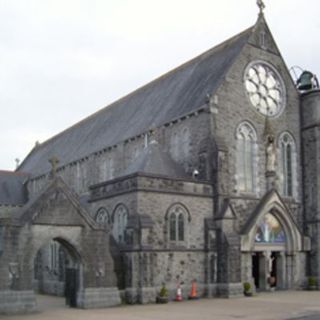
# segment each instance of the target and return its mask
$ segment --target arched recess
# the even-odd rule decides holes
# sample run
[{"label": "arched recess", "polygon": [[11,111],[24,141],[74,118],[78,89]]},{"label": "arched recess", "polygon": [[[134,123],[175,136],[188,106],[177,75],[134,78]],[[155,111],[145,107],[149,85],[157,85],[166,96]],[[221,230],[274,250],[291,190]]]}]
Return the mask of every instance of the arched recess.
[{"label": "arched recess", "polygon": [[[271,288],[282,289],[292,288],[296,286],[298,279],[302,277],[301,272],[303,262],[304,238],[292,217],[292,214],[282,201],[279,195],[276,191],[272,191],[264,197],[261,202],[254,211],[241,233],[242,269],[242,275],[243,281],[252,281],[259,290],[270,290]],[[259,233],[262,225],[267,222],[267,218],[271,218],[271,222],[276,223],[283,234],[278,241],[257,241],[256,237]]]},{"label": "arched recess", "polygon": [[241,251],[254,251],[256,243],[255,238],[258,226],[258,221],[262,219],[265,215],[269,213],[273,215],[279,222],[285,234],[285,249],[288,254],[299,251],[302,249],[303,238],[298,228],[287,209],[283,205],[281,202],[276,201],[270,203],[265,206],[252,218],[250,222],[246,227],[241,238]]},{"label": "arched recess", "polygon": [[[79,307],[78,294],[83,288],[83,272],[85,263],[85,259],[78,246],[73,240],[68,237],[68,229],[64,230],[63,227],[59,230],[54,231],[49,226],[46,233],[45,230],[37,231],[35,227],[33,231],[33,240],[29,247],[31,250],[24,251],[23,262],[24,271],[22,271],[25,276],[28,274],[28,282],[32,283],[33,290],[43,293],[55,295],[65,296],[66,304],[72,307]],[[51,250],[58,248],[57,253]],[[36,270],[38,273],[39,278],[36,278]],[[63,252],[63,258],[59,255]],[[40,263],[40,267],[36,264]],[[56,261],[55,263],[52,259]]]}]

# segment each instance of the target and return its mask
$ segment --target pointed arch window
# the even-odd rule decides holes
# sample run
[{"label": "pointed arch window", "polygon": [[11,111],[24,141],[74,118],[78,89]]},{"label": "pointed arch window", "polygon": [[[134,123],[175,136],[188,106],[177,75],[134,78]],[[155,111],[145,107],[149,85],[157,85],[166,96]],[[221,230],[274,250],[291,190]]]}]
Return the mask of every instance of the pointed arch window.
[{"label": "pointed arch window", "polygon": [[113,227],[112,231],[114,239],[119,243],[124,243],[125,241],[125,231],[127,224],[128,216],[128,212],[127,208],[123,205],[121,203],[116,209],[113,216]]},{"label": "pointed arch window", "polygon": [[182,243],[186,241],[187,240],[186,238],[189,220],[190,220],[188,213],[185,208],[180,205],[174,205],[168,212],[168,227],[169,241],[172,243]]},{"label": "pointed arch window", "polygon": [[295,143],[293,137],[287,131],[281,135],[279,139],[280,159],[280,167],[281,173],[280,173],[282,185],[282,194],[285,196],[292,197],[294,194],[294,177],[295,155]]},{"label": "pointed arch window", "polygon": [[255,172],[255,166],[254,168],[255,160],[256,141],[257,139],[256,132],[252,125],[247,122],[243,122],[238,126],[236,134],[237,144],[237,178],[238,187],[239,191],[250,192],[254,192]]},{"label": "pointed arch window", "polygon": [[105,225],[109,224],[109,214],[107,210],[103,207],[102,207],[100,208],[99,208],[96,214],[95,219],[95,220],[98,224]]}]

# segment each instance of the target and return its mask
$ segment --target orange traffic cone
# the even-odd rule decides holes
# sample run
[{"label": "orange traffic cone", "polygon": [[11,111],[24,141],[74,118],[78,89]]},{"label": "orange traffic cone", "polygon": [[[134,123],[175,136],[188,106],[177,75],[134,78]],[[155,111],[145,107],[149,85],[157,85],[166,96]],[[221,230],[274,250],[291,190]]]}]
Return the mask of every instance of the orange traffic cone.
[{"label": "orange traffic cone", "polygon": [[175,301],[181,301],[183,300],[182,295],[182,291],[180,285],[180,283],[178,283],[177,288]]},{"label": "orange traffic cone", "polygon": [[189,299],[198,299],[199,297],[197,296],[196,289],[196,280],[192,280],[191,290],[189,295]]}]

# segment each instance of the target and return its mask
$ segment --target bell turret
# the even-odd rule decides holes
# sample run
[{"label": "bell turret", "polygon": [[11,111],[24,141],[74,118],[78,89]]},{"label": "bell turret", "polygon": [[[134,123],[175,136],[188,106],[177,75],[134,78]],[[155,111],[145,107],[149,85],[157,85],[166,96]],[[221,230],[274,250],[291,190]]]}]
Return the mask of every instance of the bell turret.
[{"label": "bell turret", "polygon": [[316,75],[309,71],[305,70],[306,71],[303,71],[298,79],[297,78],[296,85],[299,91],[305,91],[309,90],[318,89],[319,87],[319,83],[317,78]]}]

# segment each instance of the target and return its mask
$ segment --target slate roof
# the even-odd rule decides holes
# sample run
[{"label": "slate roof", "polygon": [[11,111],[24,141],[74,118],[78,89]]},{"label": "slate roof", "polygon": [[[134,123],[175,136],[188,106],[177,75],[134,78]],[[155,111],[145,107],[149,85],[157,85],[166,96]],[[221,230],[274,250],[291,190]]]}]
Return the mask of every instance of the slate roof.
[{"label": "slate roof", "polygon": [[206,102],[206,95],[217,89],[227,71],[251,35],[252,27],[195,58],[117,101],[43,143],[35,147],[20,165],[19,170],[29,172],[33,175],[39,175],[50,171],[48,159],[55,155],[60,161],[61,166],[89,155],[106,147],[111,146],[147,131],[148,129],[156,127],[193,112],[202,107]]},{"label": "slate roof", "polygon": [[163,149],[156,141],[152,141],[142,152],[139,156],[126,170],[122,175],[129,175],[135,173],[143,173],[178,178],[189,178],[181,167],[174,162],[171,158],[167,152],[163,151]]},{"label": "slate roof", "polygon": [[27,180],[28,175],[20,172],[0,171],[0,205],[21,205],[27,202],[27,194],[25,186],[22,184]]}]

